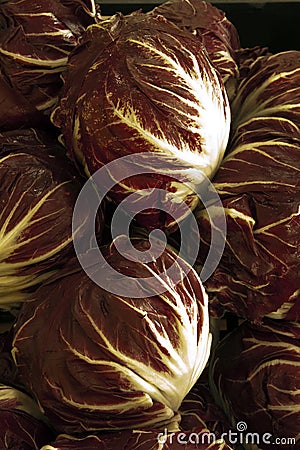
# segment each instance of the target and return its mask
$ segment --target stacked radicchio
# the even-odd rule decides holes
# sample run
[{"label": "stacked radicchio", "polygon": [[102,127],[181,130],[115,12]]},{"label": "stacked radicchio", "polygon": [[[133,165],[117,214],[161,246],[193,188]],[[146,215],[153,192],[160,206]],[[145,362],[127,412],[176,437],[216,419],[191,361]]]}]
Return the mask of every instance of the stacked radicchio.
[{"label": "stacked radicchio", "polygon": [[[230,450],[232,433],[242,421],[256,436],[293,437],[299,445],[299,409],[300,231],[300,52],[292,51],[271,55],[266,47],[240,48],[239,34],[224,12],[201,0],[169,0],[147,13],[140,11],[103,18],[94,0],[0,0],[0,311],[17,315],[13,328],[0,337],[0,446],[17,450],[193,450]],[[211,349],[212,327],[209,322],[209,306],[212,315],[221,316],[227,310],[246,321],[216,346],[210,362],[209,384],[205,375]],[[101,176],[90,179],[94,194],[109,204],[105,214],[92,205],[92,196],[82,195],[85,178],[100,172]],[[189,263],[188,249],[196,245],[188,219],[195,219],[192,227],[199,225],[201,244],[195,270]],[[169,242],[183,243],[181,224],[188,236],[185,252],[173,250]],[[133,219],[127,236],[116,231],[128,215]],[[200,277],[209,254],[212,274],[202,282]],[[164,240],[153,231],[154,227],[167,232]],[[201,197],[207,187],[209,202]],[[211,243],[213,235],[221,241]]]}]

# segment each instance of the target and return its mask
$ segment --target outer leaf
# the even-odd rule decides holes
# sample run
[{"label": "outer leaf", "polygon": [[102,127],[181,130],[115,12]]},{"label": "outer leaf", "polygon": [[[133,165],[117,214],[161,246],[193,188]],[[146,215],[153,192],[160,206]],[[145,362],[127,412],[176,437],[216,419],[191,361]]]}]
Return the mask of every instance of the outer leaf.
[{"label": "outer leaf", "polygon": [[44,124],[44,119],[42,115],[38,113],[34,106],[19,92],[11,85],[9,80],[1,69],[0,74],[0,99],[1,103],[0,110],[0,131],[15,129],[22,127],[26,127],[39,126]]},{"label": "outer leaf", "polygon": [[271,56],[268,47],[255,46],[248,48],[239,48],[236,52],[236,57],[238,61],[239,76],[238,83],[240,84],[244,78],[248,75],[252,65],[260,57]]},{"label": "outer leaf", "polygon": [[[17,306],[27,298],[29,294],[28,290],[36,287],[43,281],[60,268],[63,263],[73,254],[72,220],[73,208],[79,192],[83,184],[83,180],[78,174],[69,159],[65,156],[63,148],[45,134],[37,132],[32,129],[18,132],[8,132],[0,134],[0,178],[1,182],[0,203],[0,307],[10,309]],[[89,216],[88,205],[83,214],[82,227]]]},{"label": "outer leaf", "polygon": [[27,395],[22,392],[8,386],[0,384],[0,421],[1,425],[0,432],[0,444],[2,449],[27,450],[39,450],[41,446],[48,442],[54,438],[54,434],[48,425],[45,418],[39,409],[37,404]]},{"label": "outer leaf", "polygon": [[208,2],[196,0],[168,0],[170,1],[164,2],[153,10],[154,13],[161,14],[181,29],[185,29],[197,36],[204,45],[212,62],[221,75],[223,81],[230,99],[234,97],[236,89],[237,80],[239,76],[238,61],[236,51],[240,49],[239,35],[235,27],[227,18],[223,11],[213,6]]},{"label": "outer leaf", "polygon": [[[71,1],[59,0],[38,1],[34,0],[12,0],[0,2],[0,16],[3,29],[0,32],[0,59],[3,78],[2,85],[6,83],[5,90],[1,89],[0,130],[9,129],[15,129],[22,125],[22,119],[26,124],[32,119],[31,127],[44,119],[41,113],[49,112],[55,103],[62,84],[60,76],[66,65],[68,54],[78,43],[79,39],[88,25],[99,20],[99,13],[93,0],[89,1],[75,0]],[[13,96],[19,101],[14,103],[14,109],[6,109],[4,105],[8,104],[7,96],[13,101]]]},{"label": "outer leaf", "polygon": [[300,52],[291,50],[266,56],[262,56],[254,60],[249,72],[239,87],[237,95],[232,105],[233,117],[233,129],[252,118],[265,117],[281,117],[292,121],[299,127],[300,121]]}]

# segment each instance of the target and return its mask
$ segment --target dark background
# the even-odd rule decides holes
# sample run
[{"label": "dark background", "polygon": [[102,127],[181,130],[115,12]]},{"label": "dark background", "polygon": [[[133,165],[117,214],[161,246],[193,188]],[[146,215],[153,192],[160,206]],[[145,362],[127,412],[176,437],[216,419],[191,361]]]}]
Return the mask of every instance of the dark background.
[{"label": "dark background", "polygon": [[[242,47],[249,47],[257,45],[269,47],[270,51],[277,52],[287,50],[300,50],[300,1],[298,2],[266,3],[265,4],[253,3],[220,3],[212,4],[225,12],[227,17],[235,26],[238,30]],[[107,4],[100,2],[102,15],[111,15],[119,11],[125,14],[141,9],[145,12],[158,5],[157,4],[145,3],[125,4],[123,3]]]}]

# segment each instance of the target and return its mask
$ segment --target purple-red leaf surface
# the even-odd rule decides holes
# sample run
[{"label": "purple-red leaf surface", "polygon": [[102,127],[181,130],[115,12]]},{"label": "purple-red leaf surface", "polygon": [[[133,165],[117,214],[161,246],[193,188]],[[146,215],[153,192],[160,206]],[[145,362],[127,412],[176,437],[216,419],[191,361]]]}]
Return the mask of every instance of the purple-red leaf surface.
[{"label": "purple-red leaf surface", "polygon": [[289,50],[270,55],[262,55],[255,59],[251,65],[247,74],[243,79],[239,86],[237,94],[232,105],[232,125],[234,131],[238,126],[252,118],[269,117],[285,118],[291,121],[300,128],[300,51]]},{"label": "purple-red leaf surface", "polygon": [[87,26],[100,20],[100,13],[93,0],[88,1],[78,0],[50,0],[44,1],[34,0],[12,0],[0,2],[0,16],[2,27],[0,31],[0,60],[1,66],[0,89],[0,131],[27,126],[34,126],[45,121],[44,114],[48,115],[56,101],[62,85],[61,74],[65,69],[69,53],[78,43]]},{"label": "purple-red leaf surface", "polygon": [[153,13],[161,14],[180,28],[188,31],[197,36],[204,45],[213,64],[219,72],[226,87],[227,94],[231,100],[234,97],[239,76],[238,61],[238,56],[236,52],[240,49],[239,35],[235,27],[227,18],[224,12],[208,2],[197,0],[169,0],[154,8]]},{"label": "purple-red leaf surface", "polygon": [[[299,284],[300,262],[300,135],[298,127],[287,119],[276,117],[264,117],[250,120],[238,128],[227,155],[213,181],[216,189],[222,201],[227,223],[226,245],[219,266],[205,284],[210,299],[211,313],[221,316],[225,308],[241,317],[259,322],[265,315],[297,321],[300,317],[300,288]],[[195,213],[199,224],[201,240],[199,263],[200,267],[205,260],[210,243],[210,220],[205,210],[200,210]],[[216,218],[219,211],[216,207]]]},{"label": "purple-red leaf surface", "polygon": [[0,445],[1,449],[26,450],[39,450],[45,444],[55,438],[54,434],[38,406],[28,395],[18,390],[4,384],[0,384]]},{"label": "purple-red leaf surface", "polygon": [[[74,253],[73,247],[72,220],[73,209],[78,195],[83,185],[83,180],[69,159],[65,155],[63,147],[45,133],[39,132],[32,129],[20,131],[8,131],[0,134],[0,206],[0,307],[9,309],[17,306],[29,296],[29,290],[35,288],[61,267]],[[82,228],[89,215],[88,204],[86,208],[82,213]]]},{"label": "purple-red leaf surface", "polygon": [[[219,343],[210,363],[210,382],[216,400],[224,409],[233,425],[241,421],[246,423],[246,433],[258,433],[260,440],[258,447],[264,450],[271,448],[270,443],[274,443],[274,447],[280,449],[294,449],[299,447],[300,429],[300,323],[276,321],[270,319],[258,326],[245,321]],[[288,438],[294,438],[296,442],[288,444]],[[275,438],[281,439],[275,446]],[[269,443],[262,440],[264,435]]]}]

